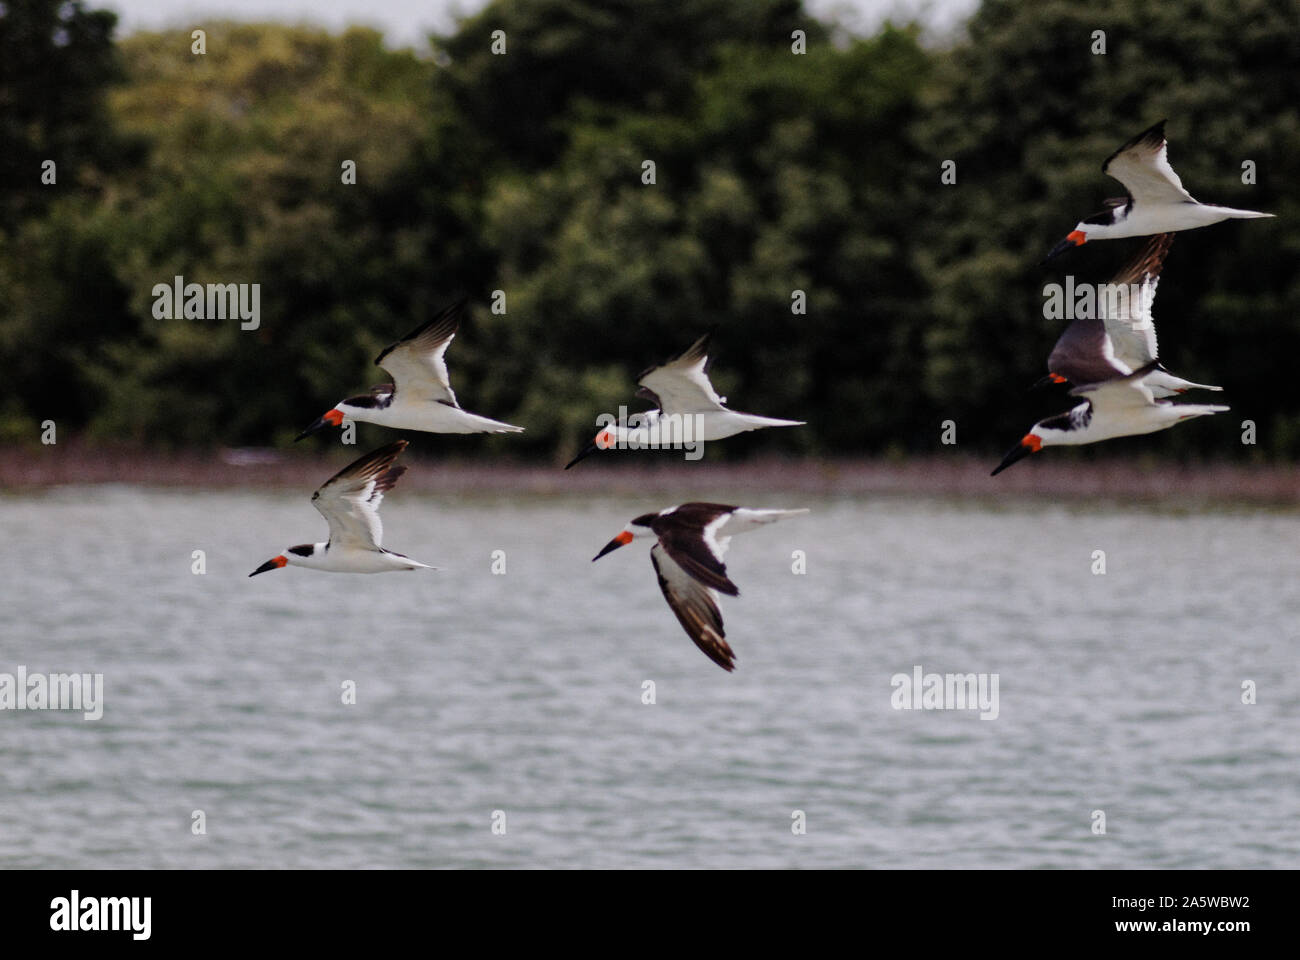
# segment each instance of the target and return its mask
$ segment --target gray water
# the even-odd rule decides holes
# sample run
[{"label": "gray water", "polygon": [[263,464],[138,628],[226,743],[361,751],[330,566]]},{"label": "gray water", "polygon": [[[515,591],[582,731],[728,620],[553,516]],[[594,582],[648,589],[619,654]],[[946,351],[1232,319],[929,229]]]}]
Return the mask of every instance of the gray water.
[{"label": "gray water", "polygon": [[[691,645],[664,603],[641,540],[592,564],[589,559],[633,516],[668,502],[435,498],[399,489],[385,502],[386,546],[444,569],[363,577],[284,569],[249,580],[246,574],[288,545],[323,538],[323,524],[304,496],[93,488],[0,498],[0,579],[5,594],[0,671],[103,673],[105,709],[99,721],[66,711],[0,711],[0,865],[11,867],[1121,867],[1295,867],[1300,864],[1298,514],[1257,510],[1181,513],[1114,503],[1067,509],[1042,503],[1002,507],[936,500],[745,498],[750,506],[813,507],[813,513],[734,539],[727,564],[743,595],[721,603],[738,670],[728,676]],[[918,665],[928,672],[998,673],[999,717],[985,721],[973,710],[893,710],[890,679]],[[506,574],[491,573],[492,550],[505,550]],[[192,550],[206,551],[206,574],[192,573]],[[806,552],[806,574],[791,572],[794,550]],[[1106,574],[1092,574],[1094,550],[1105,550]],[[1245,680],[1257,685],[1257,704],[1241,703]],[[1093,834],[1093,810],[1105,811],[1106,834]],[[356,682],[356,704],[342,703],[343,682]],[[807,834],[792,833],[794,810],[804,811]],[[206,816],[206,835],[191,832],[194,810]],[[641,703],[645,680],[655,682],[655,704]],[[505,812],[505,834],[492,832],[494,811]]]}]

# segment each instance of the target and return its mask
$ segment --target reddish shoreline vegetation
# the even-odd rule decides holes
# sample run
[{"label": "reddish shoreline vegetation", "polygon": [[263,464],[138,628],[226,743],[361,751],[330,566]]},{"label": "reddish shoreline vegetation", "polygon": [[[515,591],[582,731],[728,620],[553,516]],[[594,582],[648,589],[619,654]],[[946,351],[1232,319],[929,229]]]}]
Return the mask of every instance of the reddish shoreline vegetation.
[{"label": "reddish shoreline vegetation", "polygon": [[[442,459],[414,449],[406,457],[412,469],[403,477],[403,488],[460,495],[517,493],[536,496],[597,495],[612,496],[711,496],[725,500],[795,494],[826,496],[891,495],[1017,500],[1027,497],[1137,500],[1178,505],[1210,501],[1286,506],[1300,504],[1300,465],[1114,460],[1083,462],[1058,457],[1022,465],[995,478],[988,476],[993,459],[958,454],[901,460],[764,458],[745,462],[697,462],[684,469],[678,455],[621,454],[618,464],[594,459],[571,471],[535,463],[488,463],[465,459]],[[351,446],[341,453],[283,452],[269,448],[165,452],[59,444],[47,447],[0,447],[0,491],[25,492],[58,486],[115,484],[202,489],[261,488],[312,490],[355,455]]]}]

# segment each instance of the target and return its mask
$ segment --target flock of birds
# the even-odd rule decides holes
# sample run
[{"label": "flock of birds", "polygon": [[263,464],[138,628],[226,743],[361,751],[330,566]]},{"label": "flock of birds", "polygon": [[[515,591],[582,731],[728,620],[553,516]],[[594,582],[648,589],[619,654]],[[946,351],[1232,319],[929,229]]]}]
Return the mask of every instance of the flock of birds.
[{"label": "flock of birds", "polygon": [[1176,232],[1201,227],[1229,219],[1253,219],[1274,215],[1197,202],[1185,189],[1168,161],[1163,119],[1118,148],[1102,165],[1102,171],[1123,183],[1127,196],[1108,201],[1106,210],[1082,221],[1050,252],[1045,262],[1090,240],[1151,236],[1150,240],[1111,281],[1112,288],[1131,295],[1097,297],[1097,316],[1076,318],[1058,340],[1048,359],[1048,376],[1042,381],[1070,385],[1070,394],[1083,400],[1070,410],[1036,423],[993,471],[993,476],[1044,446],[1089,444],[1118,437],[1145,434],[1167,429],[1182,421],[1229,410],[1228,406],[1205,404],[1176,404],[1167,399],[1193,389],[1220,391],[1221,387],[1192,383],[1172,375],[1159,360],[1152,308],[1161,269]]},{"label": "flock of birds", "polygon": [[[1196,202],[1186,191],[1168,161],[1163,120],[1119,148],[1101,168],[1126,186],[1127,197],[1109,201],[1104,212],[1080,222],[1046,259],[1089,240],[1149,236],[1153,239],[1112,280],[1138,292],[1115,305],[1098,300],[1099,316],[1074,319],[1053,348],[1044,382],[1066,384],[1081,403],[1034,426],[993,471],[994,475],[1043,446],[1086,444],[1121,436],[1154,432],[1191,418],[1228,410],[1226,406],[1172,403],[1167,399],[1193,389],[1222,389],[1177,378],[1159,362],[1152,309],[1156,285],[1175,232],[1234,218],[1259,218],[1273,215]],[[635,517],[593,558],[593,562],[638,538],[657,538],[649,553],[663,594],[688,636],[716,664],[731,672],[736,656],[726,641],[717,594],[739,595],[722,562],[732,536],[808,510],[754,509],[714,503],[692,502]],[[458,329],[465,302],[452,305],[380,353],[375,362],[393,379],[365,394],[344,399],[311,424],[297,440],[352,419],[401,430],[437,433],[518,432],[524,429],[463,410],[450,385],[444,355]],[[400,439],[358,458],[315,490],[311,500],[330,526],[327,541],[290,547],[254,570],[249,577],[290,565],[331,572],[366,573],[436,568],[383,548],[379,504],[407,468],[394,464],[408,443]],[[635,422],[605,425],[565,469],[594,453],[622,447],[679,446],[688,420],[692,440],[711,441],[762,428],[803,424],[730,410],[708,380],[710,334],[706,334],[678,355],[638,377],[639,394],[656,404]]]},{"label": "flock of birds", "polygon": [[[650,555],[663,595],[689,636],[709,658],[730,672],[736,658],[726,640],[716,594],[739,595],[723,561],[731,536],[807,510],[763,510],[694,501],[635,518],[594,559],[642,536],[658,537]],[[524,429],[463,410],[450,385],[444,354],[457,332],[466,302],[461,300],[382,351],[375,361],[393,380],[338,403],[299,434],[297,440],[353,420],[404,430],[435,433],[518,432]],[[254,570],[249,577],[291,565],[327,572],[368,573],[436,568],[382,547],[381,500],[407,468],[394,463],[409,442],[402,438],[364,455],[337,473],[312,494],[312,503],[329,524],[327,541],[291,546]],[[596,452],[625,447],[661,447],[679,444],[687,432],[691,441],[712,441],[765,427],[802,425],[801,421],[774,419],[730,410],[708,378],[710,334],[706,334],[677,356],[644,372],[638,379],[638,394],[655,402],[656,409],[637,415],[637,421],[604,426],[565,469]]]}]

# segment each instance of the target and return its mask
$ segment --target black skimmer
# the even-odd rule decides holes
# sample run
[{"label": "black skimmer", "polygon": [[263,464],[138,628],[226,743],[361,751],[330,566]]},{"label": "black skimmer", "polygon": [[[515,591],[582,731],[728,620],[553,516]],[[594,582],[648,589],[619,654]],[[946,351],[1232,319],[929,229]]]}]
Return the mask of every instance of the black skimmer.
[{"label": "black skimmer", "polygon": [[[1175,237],[1172,232],[1153,236],[1096,297],[1100,321],[1075,321],[1059,339],[1048,360],[1049,375],[1039,383],[1089,383],[1125,375],[1158,359],[1158,345],[1153,316],[1153,305],[1163,263]],[[1221,387],[1187,381],[1158,368],[1143,380],[1155,399],[1171,397],[1193,389],[1221,391]]]},{"label": "black skimmer", "polygon": [[733,670],[735,656],[725,639],[722,617],[717,605],[717,592],[738,597],[739,590],[728,577],[723,559],[732,536],[809,510],[751,509],[713,503],[693,502],[636,517],[598,553],[593,562],[637,538],[653,536],[659,540],[649,551],[663,595],[689,637],[713,661],[727,671]]},{"label": "black skimmer", "polygon": [[436,568],[381,548],[382,526],[378,511],[385,492],[391,489],[405,470],[405,466],[393,466],[394,461],[407,445],[407,440],[398,440],[361,457],[326,481],[312,496],[312,503],[328,522],[330,535],[326,542],[294,546],[263,564],[248,576],[253,576],[289,565],[330,572],[367,573]]},{"label": "black skimmer", "polygon": [[323,429],[340,426],[345,420],[369,422],[401,430],[437,433],[519,432],[524,429],[471,413],[461,408],[450,385],[444,355],[457,331],[466,302],[462,299],[381,352],[374,363],[389,373],[394,382],[373,387],[369,394],[345,399],[315,421],[295,439],[300,440]]},{"label": "black skimmer", "polygon": [[1078,223],[1073,231],[1050,252],[1044,262],[1049,261],[1064,251],[1087,241],[1151,235],[1197,228],[1229,219],[1271,218],[1272,214],[1201,203],[1191,197],[1168,162],[1164,128],[1166,121],[1162,120],[1123,145],[1104,162],[1102,171],[1120,181],[1126,189],[1126,196],[1106,201],[1107,209]]},{"label": "black skimmer", "polygon": [[[1069,390],[1070,394],[1084,398],[1083,402],[1063,413],[1040,421],[1009,452],[992,472],[994,476],[1024,457],[1046,446],[1089,444],[1118,437],[1151,433],[1169,428],[1184,420],[1230,410],[1225,405],[1176,404],[1155,398],[1145,381],[1154,374],[1168,374],[1156,359],[1130,374],[1119,374],[1100,354],[1105,337],[1101,320],[1075,320],[1064,336],[1073,338],[1074,359],[1062,366],[1062,374],[1072,382],[1085,384]],[[1088,378],[1099,376],[1103,379],[1088,383]]]},{"label": "black skimmer", "polygon": [[637,395],[656,404],[657,408],[640,414],[640,425],[613,424],[601,429],[594,439],[565,466],[567,470],[596,451],[628,446],[637,448],[676,447],[683,443],[719,440],[739,433],[770,427],[805,425],[802,421],[776,419],[732,411],[725,406],[726,398],[719,396],[708,378],[710,332],[701,337],[683,352],[662,364],[648,368],[639,377]]}]

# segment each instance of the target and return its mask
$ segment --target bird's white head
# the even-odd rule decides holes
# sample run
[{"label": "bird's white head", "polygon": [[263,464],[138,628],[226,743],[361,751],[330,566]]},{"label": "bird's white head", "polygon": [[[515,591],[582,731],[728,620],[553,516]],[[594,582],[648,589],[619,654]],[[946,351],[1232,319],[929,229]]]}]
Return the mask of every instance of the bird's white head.
[{"label": "bird's white head", "polygon": [[311,565],[307,561],[316,554],[319,545],[311,544],[304,544],[288,548],[282,553],[265,562],[249,575],[250,577],[289,565]]}]

